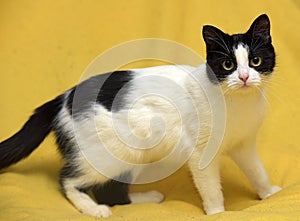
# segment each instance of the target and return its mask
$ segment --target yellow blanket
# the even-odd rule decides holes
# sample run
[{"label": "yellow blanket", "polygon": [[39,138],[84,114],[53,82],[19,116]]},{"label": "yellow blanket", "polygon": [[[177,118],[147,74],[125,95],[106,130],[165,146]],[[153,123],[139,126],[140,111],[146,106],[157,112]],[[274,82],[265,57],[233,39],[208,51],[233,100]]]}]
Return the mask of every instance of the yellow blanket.
[{"label": "yellow blanket", "polygon": [[[21,0],[17,1],[4,0],[0,2],[0,69],[1,73],[0,90],[1,107],[0,112],[0,140],[3,140],[18,130],[34,108],[77,83],[82,72],[91,60],[104,51],[122,42],[139,38],[163,38],[179,42],[191,48],[204,57],[205,49],[201,34],[202,24],[213,24],[230,33],[246,31],[253,20],[261,13],[267,13],[271,20],[273,41],[278,55],[276,72],[268,90],[269,110],[258,140],[258,146],[261,158],[268,172],[272,183],[284,187],[281,192],[263,201],[259,199],[245,177],[231,161],[225,157],[222,168],[223,184],[226,212],[209,216],[204,215],[199,197],[192,183],[187,168],[182,168],[175,174],[160,182],[133,187],[132,191],[156,189],[164,193],[166,198],[162,204],[147,204],[116,206],[112,208],[113,214],[110,220],[262,220],[300,220],[300,144],[299,140],[300,128],[300,79],[300,0],[278,0],[274,1],[264,0],[241,1],[193,0],[143,0],[109,1],[100,0],[76,1],[63,0],[57,1],[46,0],[40,1]],[[97,220],[80,213],[62,196],[58,182],[58,172],[62,162],[56,151],[52,134],[29,158],[5,170],[0,176],[0,220],[63,220]]]}]

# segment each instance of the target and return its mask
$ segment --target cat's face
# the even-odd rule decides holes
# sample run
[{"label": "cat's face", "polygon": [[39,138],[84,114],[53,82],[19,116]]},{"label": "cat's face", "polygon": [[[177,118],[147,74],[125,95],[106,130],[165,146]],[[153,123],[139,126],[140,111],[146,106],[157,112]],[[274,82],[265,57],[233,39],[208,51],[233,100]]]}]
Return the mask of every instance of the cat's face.
[{"label": "cat's face", "polygon": [[220,84],[224,84],[231,89],[238,90],[256,87],[262,85],[263,81],[262,79],[271,73],[275,65],[275,54],[270,35],[270,22],[267,15],[260,15],[253,23],[250,28],[246,33],[242,34],[228,35],[217,28],[209,25],[203,27],[203,37],[206,43],[207,61],[208,66],[207,69],[209,78],[213,83]]}]

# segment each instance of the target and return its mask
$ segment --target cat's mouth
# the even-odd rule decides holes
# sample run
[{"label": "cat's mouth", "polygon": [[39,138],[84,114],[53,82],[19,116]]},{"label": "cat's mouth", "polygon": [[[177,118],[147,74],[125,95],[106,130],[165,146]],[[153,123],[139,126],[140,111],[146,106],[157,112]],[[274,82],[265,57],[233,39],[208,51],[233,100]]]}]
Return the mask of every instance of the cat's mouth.
[{"label": "cat's mouth", "polygon": [[257,82],[244,82],[240,84],[240,88],[243,89],[248,89],[252,87],[259,86],[259,83]]},{"label": "cat's mouth", "polygon": [[244,84],[239,88],[244,89],[248,89],[250,86],[248,84]]},{"label": "cat's mouth", "polygon": [[238,82],[240,83],[231,84],[227,84],[227,88],[228,88],[235,91],[244,91],[242,92],[250,91],[250,90],[258,87],[261,85],[257,82],[245,82],[242,83]]}]

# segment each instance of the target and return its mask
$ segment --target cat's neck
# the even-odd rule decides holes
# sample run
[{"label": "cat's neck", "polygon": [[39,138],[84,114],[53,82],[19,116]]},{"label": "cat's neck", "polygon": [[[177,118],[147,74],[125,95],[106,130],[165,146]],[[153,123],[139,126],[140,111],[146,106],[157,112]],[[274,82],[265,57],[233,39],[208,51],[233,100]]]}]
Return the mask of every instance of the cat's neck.
[{"label": "cat's neck", "polygon": [[249,117],[250,115],[255,118],[262,118],[264,115],[266,108],[266,100],[263,89],[252,88],[248,88],[244,91],[238,91],[230,93],[226,93],[224,96],[225,102],[226,104],[227,114],[232,116],[231,117],[243,118],[242,117],[242,116]]}]

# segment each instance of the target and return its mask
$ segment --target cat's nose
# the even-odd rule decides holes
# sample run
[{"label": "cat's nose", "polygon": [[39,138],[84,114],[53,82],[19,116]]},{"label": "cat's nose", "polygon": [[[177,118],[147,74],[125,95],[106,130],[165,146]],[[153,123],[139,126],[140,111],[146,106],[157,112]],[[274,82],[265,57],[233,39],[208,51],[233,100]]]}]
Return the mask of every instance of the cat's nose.
[{"label": "cat's nose", "polygon": [[239,74],[239,79],[243,81],[245,83],[246,83],[249,77],[249,74],[245,73],[241,74]]},{"label": "cat's nose", "polygon": [[245,85],[249,77],[249,67],[248,69],[247,65],[243,64],[245,65],[239,65],[238,68],[238,76],[240,80],[244,82]]}]

